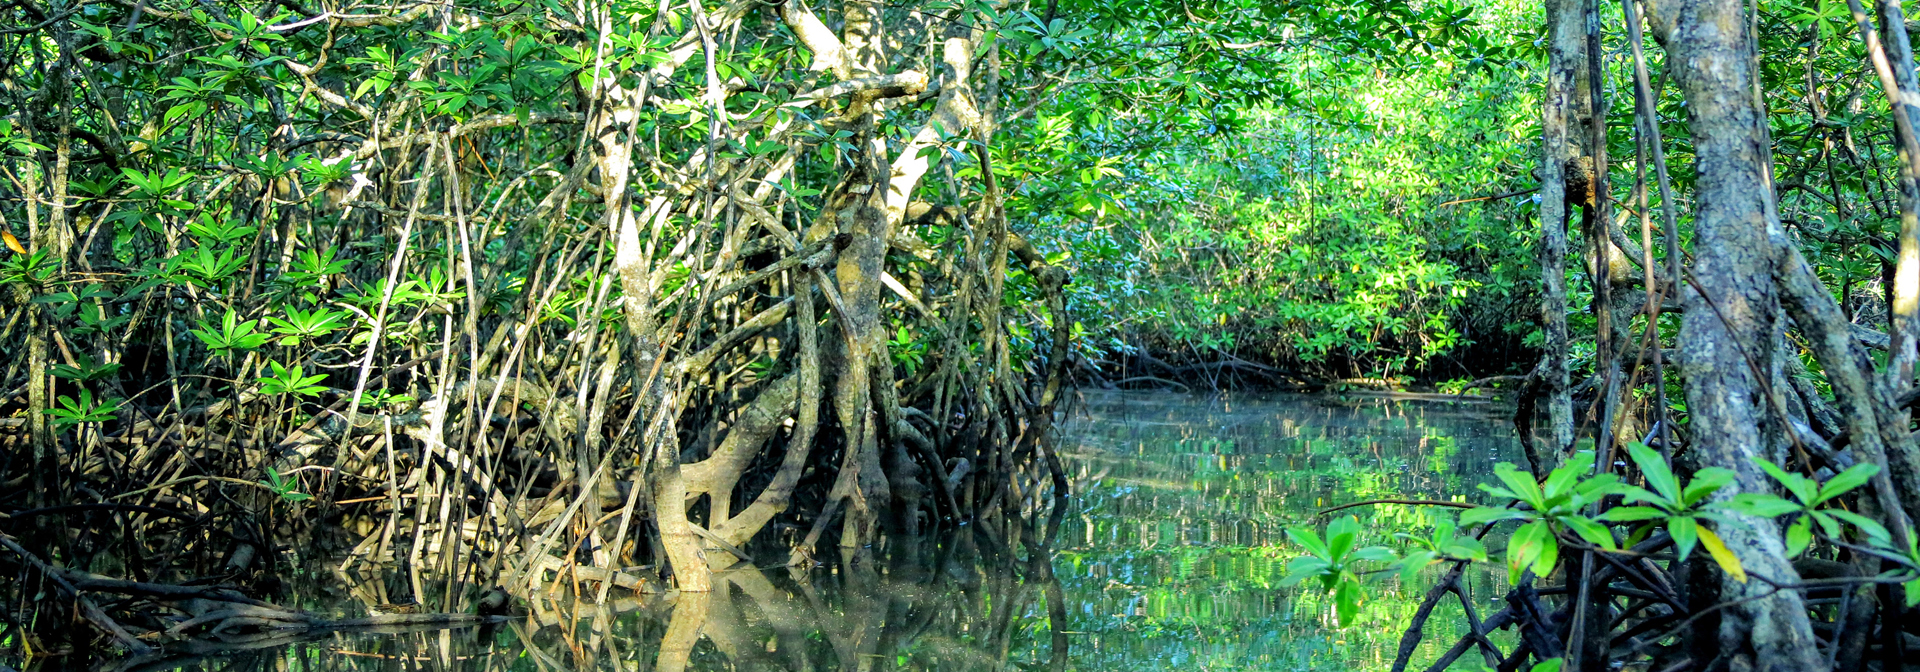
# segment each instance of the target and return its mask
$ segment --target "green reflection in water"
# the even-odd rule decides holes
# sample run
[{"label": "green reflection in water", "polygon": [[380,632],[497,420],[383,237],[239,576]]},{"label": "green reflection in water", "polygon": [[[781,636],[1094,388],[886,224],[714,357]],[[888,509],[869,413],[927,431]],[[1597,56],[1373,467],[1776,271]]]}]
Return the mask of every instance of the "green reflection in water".
[{"label": "green reflection in water", "polygon": [[[1084,411],[1067,424],[1063,456],[1081,478],[1106,474],[1077,501],[1057,547],[1055,567],[1075,611],[1074,666],[1083,670],[1168,669],[1217,670],[1370,670],[1390,667],[1403,629],[1443,566],[1428,569],[1421,585],[1405,586],[1387,576],[1377,582],[1356,626],[1334,630],[1330,602],[1302,588],[1277,589],[1286,561],[1302,553],[1283,534],[1287,526],[1316,525],[1314,513],[1329,506],[1378,498],[1480,499],[1475,484],[1488,480],[1494,462],[1519,460],[1505,409],[1465,404],[1291,396],[1251,397],[1126,393],[1088,394]],[[1391,505],[1349,509],[1376,537],[1367,544],[1386,541],[1394,531],[1428,531],[1434,515],[1452,515],[1452,511]],[[1458,603],[1446,599],[1427,625],[1430,636],[1414,656],[1414,670],[1446,649],[1466,630]],[[1504,573],[1483,569],[1466,575],[1468,590],[1484,606],[1504,583]]]},{"label": "green reflection in water", "polygon": [[[1328,601],[1301,589],[1277,589],[1286,561],[1302,553],[1283,534],[1288,525],[1315,525],[1316,510],[1374,498],[1481,499],[1474,486],[1488,479],[1495,461],[1518,461],[1505,410],[1482,405],[1294,396],[1261,397],[1087,392],[1063,426],[1062,452],[1078,491],[1059,516],[991,529],[965,528],[935,539],[877,549],[846,549],[813,570],[751,569],[720,572],[710,596],[628,595],[600,608],[559,595],[526,618],[491,628],[393,634],[335,634],[319,640],[235,650],[179,651],[176,658],[122,666],[127,670],[413,671],[710,670],[1385,670],[1393,660],[1402,630],[1443,567],[1431,567],[1414,586],[1380,576],[1356,626],[1335,630]],[[1391,505],[1350,509],[1382,544],[1396,531],[1427,531],[1437,510]],[[1459,603],[1446,599],[1432,617],[1411,669],[1420,670],[1465,631]],[[1468,590],[1486,616],[1505,583],[1497,567],[1477,567],[1465,577]],[[317,611],[356,615],[365,606],[316,594],[298,602]],[[1470,653],[1455,669],[1478,669],[1479,657]],[[61,669],[83,661],[66,659],[37,669]],[[1065,639],[1068,656],[1055,658],[1055,642]],[[1511,635],[1496,632],[1495,641],[1510,649]]]}]

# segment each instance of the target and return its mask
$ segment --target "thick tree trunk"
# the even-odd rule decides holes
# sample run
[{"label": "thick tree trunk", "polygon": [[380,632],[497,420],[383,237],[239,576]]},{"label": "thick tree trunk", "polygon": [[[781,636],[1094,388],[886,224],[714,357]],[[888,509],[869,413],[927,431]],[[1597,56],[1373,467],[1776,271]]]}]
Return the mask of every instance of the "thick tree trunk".
[{"label": "thick tree trunk", "polygon": [[1539,246],[1539,260],[1543,276],[1541,319],[1545,334],[1546,364],[1542,373],[1548,400],[1548,423],[1552,449],[1541,454],[1551,464],[1532,464],[1536,476],[1543,477],[1573,441],[1573,422],[1569,383],[1566,269],[1565,262],[1569,247],[1567,221],[1570,205],[1566,173],[1583,137],[1577,128],[1588,99],[1581,74],[1586,67],[1585,15],[1580,0],[1548,0],[1547,7],[1549,19],[1549,60],[1543,119],[1543,148],[1540,214],[1542,230]]},{"label": "thick tree trunk", "polygon": [[[880,414],[871,390],[877,376],[884,379],[877,384],[891,384],[892,372],[880,365],[886,361],[886,338],[879,306],[886,255],[896,220],[886,215],[892,172],[887,165],[887,143],[881,138],[856,135],[856,144],[865,150],[853,159],[861,164],[846,183],[845,201],[837,217],[839,233],[851,236],[851,245],[841,253],[834,273],[842,303],[843,352],[839,360],[841,374],[835,382],[835,405],[842,428],[846,428],[857,488],[840,541],[843,548],[870,544],[881,513],[874,508],[888,506],[892,491],[882,461]],[[842,40],[848,62],[855,76],[880,74],[885,67],[884,43],[880,35],[881,7],[873,0],[850,0],[842,5]],[[869,110],[873,99],[869,94],[856,94],[850,108],[866,116],[860,124],[871,132],[880,115]]]},{"label": "thick tree trunk", "polygon": [[[1702,466],[1727,467],[1739,475],[1734,485],[1723,492],[1772,492],[1771,482],[1755,464],[1755,457],[1779,461],[1786,427],[1777,421],[1768,390],[1780,306],[1770,274],[1775,255],[1767,237],[1769,227],[1765,169],[1767,150],[1759,127],[1764,121],[1754,104],[1745,17],[1740,0],[1667,0],[1652,3],[1650,17],[1668,52],[1672,74],[1687,99],[1697,167],[1694,265],[1695,291],[1686,292],[1680,356],[1696,454]],[[1825,670],[1825,659],[1819,655],[1802,597],[1794,591],[1774,591],[1761,581],[1738,582],[1725,576],[1721,599],[1743,601],[1725,612],[1720,629],[1720,645],[1736,670]],[[1749,572],[1783,583],[1798,582],[1774,521],[1741,516],[1737,524],[1718,526],[1718,532]]]},{"label": "thick tree trunk", "polygon": [[[843,307],[840,321],[843,347],[834,392],[834,406],[848,441],[848,459],[842,464],[841,482],[847,486],[830,496],[850,497],[840,545],[853,548],[871,543],[879,512],[875,508],[888,505],[891,491],[882,466],[876,412],[871,391],[871,378],[877,374],[891,380],[891,371],[874,371],[874,362],[885,357],[885,340],[879,308],[881,281],[891,228],[885,214],[886,171],[878,153],[865,156],[868,165],[847,182],[849,200],[837,216],[841,233],[851,235],[851,244],[841,254],[834,273]],[[870,152],[885,147],[868,143]]]}]

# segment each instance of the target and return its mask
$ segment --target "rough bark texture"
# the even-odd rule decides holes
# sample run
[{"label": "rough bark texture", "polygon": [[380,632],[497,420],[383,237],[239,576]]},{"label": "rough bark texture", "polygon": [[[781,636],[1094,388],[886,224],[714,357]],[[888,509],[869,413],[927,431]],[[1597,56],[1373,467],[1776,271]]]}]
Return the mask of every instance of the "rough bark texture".
[{"label": "rough bark texture", "polygon": [[[1666,46],[1673,76],[1688,100],[1689,124],[1696,152],[1695,290],[1686,293],[1679,356],[1691,418],[1692,449],[1702,465],[1732,468],[1739,476],[1729,491],[1771,492],[1771,482],[1753,462],[1754,458],[1778,459],[1785,430],[1770,408],[1768,385],[1779,306],[1771,278],[1774,256],[1769,240],[1764,165],[1768,153],[1759,130],[1762,119],[1754,105],[1745,16],[1739,0],[1670,0],[1649,6],[1655,30]],[[1790,591],[1774,592],[1760,581],[1738,582],[1723,578],[1722,600],[1753,598],[1725,611],[1719,634],[1722,648],[1736,670],[1824,670],[1801,595]],[[1747,518],[1719,528],[1722,538],[1749,571],[1780,582],[1797,582],[1797,575],[1787,561],[1777,525],[1770,520]]]},{"label": "rough bark texture", "polygon": [[[1549,27],[1549,60],[1543,118],[1544,157],[1542,162],[1540,215],[1542,230],[1539,253],[1543,279],[1541,317],[1546,339],[1546,365],[1542,373],[1548,401],[1548,423],[1551,449],[1541,455],[1552,462],[1573,443],[1573,413],[1569,387],[1566,266],[1569,242],[1567,222],[1571,199],[1567,180],[1568,168],[1585,133],[1580,132],[1581,120],[1588,99],[1583,74],[1586,67],[1586,29],[1583,3],[1576,0],[1550,0],[1547,4]],[[1543,476],[1554,464],[1533,465],[1537,476]]]}]

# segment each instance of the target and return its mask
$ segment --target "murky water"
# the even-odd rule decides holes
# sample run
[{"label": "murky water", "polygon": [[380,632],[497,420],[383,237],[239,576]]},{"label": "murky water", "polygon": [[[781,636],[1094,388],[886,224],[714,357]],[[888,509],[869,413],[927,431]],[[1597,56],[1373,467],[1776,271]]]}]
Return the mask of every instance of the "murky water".
[{"label": "murky water", "polygon": [[[1402,628],[1439,572],[1433,567],[1412,586],[1384,574],[1373,585],[1358,624],[1335,629],[1329,602],[1307,590],[1278,588],[1287,561],[1302,552],[1285,537],[1285,527],[1315,524],[1315,512],[1326,507],[1375,498],[1480,499],[1473,485],[1488,480],[1494,462],[1518,460],[1505,410],[1484,405],[1390,400],[1088,392],[1066,425],[1062,454],[1082,490],[1061,515],[1024,524],[966,529],[945,538],[875,550],[872,558],[842,557],[808,572],[782,568],[723,572],[708,597],[643,595],[563,615],[543,609],[527,619],[490,628],[380,635],[357,634],[156,663],[141,669],[306,670],[934,670],[1385,670],[1394,658]],[[1435,510],[1387,504],[1350,509],[1382,544],[1396,531],[1425,531]],[[1422,669],[1463,630],[1461,608],[1449,601],[1437,610],[1411,669]],[[1485,570],[1467,575],[1468,590],[1484,605],[1504,579]],[[1472,655],[1456,669],[1477,669]]]}]

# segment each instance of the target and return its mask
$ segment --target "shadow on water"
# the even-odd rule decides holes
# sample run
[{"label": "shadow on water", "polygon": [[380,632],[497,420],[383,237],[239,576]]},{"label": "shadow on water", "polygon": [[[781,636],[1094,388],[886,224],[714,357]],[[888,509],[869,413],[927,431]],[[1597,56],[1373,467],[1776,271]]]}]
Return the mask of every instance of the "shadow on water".
[{"label": "shadow on water", "polygon": [[[596,606],[561,598],[535,601],[529,614],[497,625],[406,633],[337,633],[305,642],[261,641],[243,649],[183,651],[168,659],[124,662],[123,669],[281,670],[1010,670],[1384,670],[1394,658],[1401,630],[1438,573],[1431,569],[1411,586],[1384,576],[1353,627],[1334,629],[1329,602],[1307,590],[1278,588],[1287,561],[1300,553],[1283,532],[1287,526],[1312,525],[1320,508],[1376,498],[1474,498],[1496,462],[1517,460],[1506,410],[1483,405],[1295,396],[1220,396],[1088,392],[1065,425],[1061,453],[1075,479],[1076,497],[1063,508],[1029,521],[965,528],[942,537],[876,549],[846,549],[813,569],[746,569],[719,573],[710,595],[637,593]],[[1428,530],[1436,511],[1390,504],[1349,510],[1384,544],[1392,532]],[[1469,595],[1488,605],[1505,581],[1495,568],[1467,576]],[[1428,631],[1462,631],[1463,614],[1437,610]],[[1440,652],[1423,648],[1414,657],[1417,669]]]}]

